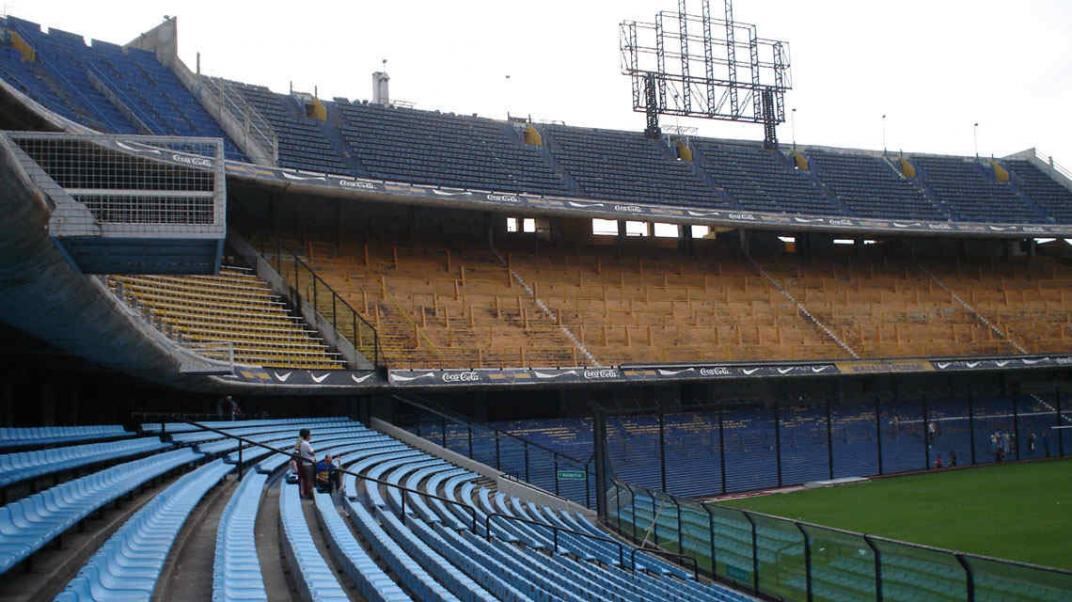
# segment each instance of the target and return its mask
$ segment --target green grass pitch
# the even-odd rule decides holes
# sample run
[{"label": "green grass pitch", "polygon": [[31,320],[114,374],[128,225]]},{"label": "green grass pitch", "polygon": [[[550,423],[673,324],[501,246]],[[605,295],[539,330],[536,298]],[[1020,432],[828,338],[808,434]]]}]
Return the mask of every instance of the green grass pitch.
[{"label": "green grass pitch", "polygon": [[863,483],[750,498],[728,502],[724,505],[916,543],[1072,570],[1072,464],[1072,460],[1031,464],[1010,464],[876,480]]}]

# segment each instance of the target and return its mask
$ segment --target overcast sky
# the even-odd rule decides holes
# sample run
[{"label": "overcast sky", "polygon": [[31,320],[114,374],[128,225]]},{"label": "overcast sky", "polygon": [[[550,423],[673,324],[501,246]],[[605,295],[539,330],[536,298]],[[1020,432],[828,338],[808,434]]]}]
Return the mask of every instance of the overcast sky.
[{"label": "overcast sky", "polygon": [[[123,44],[158,23],[165,14],[179,16],[180,55],[192,69],[199,51],[204,73],[266,85],[277,91],[319,89],[321,97],[369,98],[372,72],[387,58],[393,97],[414,102],[418,107],[504,118],[506,111],[577,125],[642,130],[645,117],[632,112],[629,81],[619,73],[618,22],[627,19],[649,20],[657,10],[677,7],[671,0],[420,0],[281,2],[139,0],[135,2],[11,0],[4,3],[8,14],[104,40]],[[1072,168],[1072,0],[901,0],[894,2],[871,0],[736,0],[736,20],[757,23],[760,36],[790,41],[795,89],[788,94],[787,106],[798,108],[795,126],[797,142],[874,149],[882,147],[881,114],[888,114],[888,148],[924,152],[973,154],[973,123],[978,121],[980,154],[1001,156],[1034,147]],[[761,127],[689,120],[680,125],[697,126],[704,135],[762,139]],[[785,143],[792,139],[788,122],[778,133]],[[690,0],[698,13],[700,0]],[[718,13],[722,0],[712,0]]]}]

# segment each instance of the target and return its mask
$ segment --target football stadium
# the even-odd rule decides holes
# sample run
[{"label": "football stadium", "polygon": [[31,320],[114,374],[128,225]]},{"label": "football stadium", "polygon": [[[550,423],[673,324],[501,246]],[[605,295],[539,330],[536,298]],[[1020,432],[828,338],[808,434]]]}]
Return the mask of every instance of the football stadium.
[{"label": "football stadium", "polygon": [[[1035,149],[995,156],[964,154],[797,143],[790,42],[763,37],[768,28],[736,19],[732,1],[679,0],[646,17],[605,8],[619,41],[620,73],[636,128],[618,129],[541,118],[450,112],[394,99],[386,67],[371,74],[371,95],[353,99],[211,75],[179,58],[179,18],[170,16],[110,42],[6,13],[0,20],[0,479],[0,600],[112,600],[903,601],[1072,601],[1072,213],[1072,171]],[[750,139],[702,134],[680,120],[721,127],[750,128]],[[1004,117],[1014,125],[1031,109],[1010,107]],[[295,29],[287,45],[319,34]]]}]

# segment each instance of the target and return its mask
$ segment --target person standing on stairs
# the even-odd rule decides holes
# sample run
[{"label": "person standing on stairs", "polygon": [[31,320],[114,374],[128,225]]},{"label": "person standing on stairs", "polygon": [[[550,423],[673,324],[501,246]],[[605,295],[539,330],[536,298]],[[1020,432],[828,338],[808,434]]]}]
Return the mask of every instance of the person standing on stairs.
[{"label": "person standing on stairs", "polygon": [[312,499],[315,476],[315,465],[316,461],[315,452],[311,444],[311,433],[309,429],[304,428],[299,431],[299,437],[296,447],[295,452],[301,459],[297,468],[301,497],[304,499]]}]

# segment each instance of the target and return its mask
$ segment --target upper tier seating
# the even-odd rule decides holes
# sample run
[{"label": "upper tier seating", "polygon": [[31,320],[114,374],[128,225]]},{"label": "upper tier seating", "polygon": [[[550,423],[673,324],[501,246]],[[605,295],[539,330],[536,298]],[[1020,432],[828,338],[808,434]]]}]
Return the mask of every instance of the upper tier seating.
[{"label": "upper tier seating", "polygon": [[[920,166],[917,183],[901,179],[872,154],[801,149],[816,162],[813,174],[797,171],[783,152],[766,150],[757,142],[693,138],[688,141],[697,162],[678,161],[673,139],[649,140],[642,133],[572,127],[556,124],[533,124],[543,137],[544,147],[526,145],[516,124],[477,117],[338,100],[325,102],[326,123],[305,116],[300,96],[274,93],[262,86],[222,81],[262,115],[276,133],[281,167],[448,187],[586,197],[603,200],[823,215],[920,220],[1025,223],[1072,223],[1070,204],[1045,173],[1036,173],[1017,159],[1006,162],[1014,176],[1013,186],[997,184],[976,161],[963,157],[909,157]],[[9,39],[0,45],[0,78],[57,114],[102,132],[222,137],[228,159],[242,160],[246,158],[176,75],[148,52],[96,41],[87,47],[84,37],[55,29],[45,35],[37,24],[6,16],[2,28],[16,32],[37,54],[28,62]]]},{"label": "upper tier seating", "polygon": [[662,204],[681,204],[708,207],[728,207],[732,206],[696,172],[690,163],[678,160],[671,149],[661,141],[653,141],[639,133],[597,129],[585,129],[548,125],[540,126],[556,162],[571,175],[578,185],[583,196],[601,199]]},{"label": "upper tier seating", "polygon": [[[235,362],[241,364],[316,369],[344,369],[345,364],[336,353],[331,351],[301,319],[290,315],[284,303],[275,296],[267,284],[252,274],[236,268],[224,268],[217,276],[109,276],[110,287],[128,301],[144,307],[165,326],[166,330],[181,341],[206,346],[223,343],[233,344]],[[202,354],[216,359],[229,360],[227,349],[211,349]]]},{"label": "upper tier seating", "polygon": [[265,87],[233,82],[222,82],[228,89],[235,90],[267,120],[277,135],[278,147],[278,164],[283,167],[329,173],[347,175],[353,172],[347,161],[331,143],[316,120],[305,116],[297,101],[292,96],[273,93]]},{"label": "upper tier seating", "polygon": [[1006,160],[1004,164],[1012,176],[1014,186],[1050,215],[1056,218],[1058,223],[1072,223],[1072,190],[1060,184],[1028,160]]},{"label": "upper tier seating", "polygon": [[989,166],[967,158],[919,156],[909,158],[917,168],[925,186],[948,206],[954,216],[962,222],[1037,223],[1046,221],[1044,215],[1024,201],[1010,185],[996,182],[992,173],[987,173]]},{"label": "upper tier seating", "polygon": [[931,202],[917,185],[905,178],[885,159],[869,155],[825,151],[814,149],[807,152],[811,167],[822,182],[854,214],[865,217],[886,218],[892,217],[911,220],[945,221],[949,216]]},{"label": "upper tier seating", "polygon": [[79,442],[100,441],[134,436],[134,433],[129,433],[120,425],[95,425],[89,426],[55,427],[0,428],[0,449],[8,448],[53,445],[62,445]]},{"label": "upper tier seating", "polygon": [[89,47],[82,36],[54,29],[45,35],[38,24],[7,16],[2,26],[17,32],[35,51],[36,59],[31,63],[21,63],[21,56],[8,52],[0,53],[4,72],[15,75],[14,85],[26,86],[23,91],[45,103],[48,108],[64,116],[104,132],[199,136],[224,139],[227,158],[245,161],[245,157],[227,137],[221,128],[171,70],[160,63],[153,53],[132,48],[124,48],[97,40]]},{"label": "upper tier seating", "polygon": [[701,156],[701,166],[718,186],[722,188],[735,200],[741,208],[759,211],[831,215],[841,214],[842,210],[830,199],[812,178],[805,173],[797,171],[780,151],[766,149],[758,143],[718,141],[698,138],[691,141],[693,146]]},{"label": "upper tier seating", "polygon": [[568,189],[541,148],[524,145],[519,135],[507,124],[487,119],[446,115],[435,112],[391,108],[373,104],[353,104],[337,102],[330,105],[330,110],[338,112],[341,121],[340,130],[367,175],[378,178],[415,183],[493,190],[523,192],[564,193]]},{"label": "upper tier seating", "polygon": [[[1004,329],[1013,328],[1015,341],[1034,354],[1067,350],[1072,299],[1059,289],[1072,276],[1061,263],[1044,257],[1011,261],[1009,265],[1027,265],[1016,280],[940,258],[883,258],[876,245],[852,258],[836,254],[808,259],[789,255],[755,259],[773,282],[746,260],[723,250],[691,256],[655,246],[625,253],[613,246],[554,247],[507,240],[498,249],[509,270],[485,244],[458,238],[447,244],[428,238],[418,245],[381,242],[305,245],[309,265],[378,330],[384,357],[393,368],[552,366],[591,364],[580,345],[602,364],[736,361],[849,359],[852,355],[836,341],[842,341],[862,358],[897,357],[940,357],[1019,354]],[[510,273],[519,276],[556,318],[551,319]],[[830,332],[821,329],[797,306],[798,302]],[[988,297],[1001,303],[967,308]],[[1001,334],[986,325],[986,320],[1000,325]],[[924,269],[937,272],[933,281]]]}]

